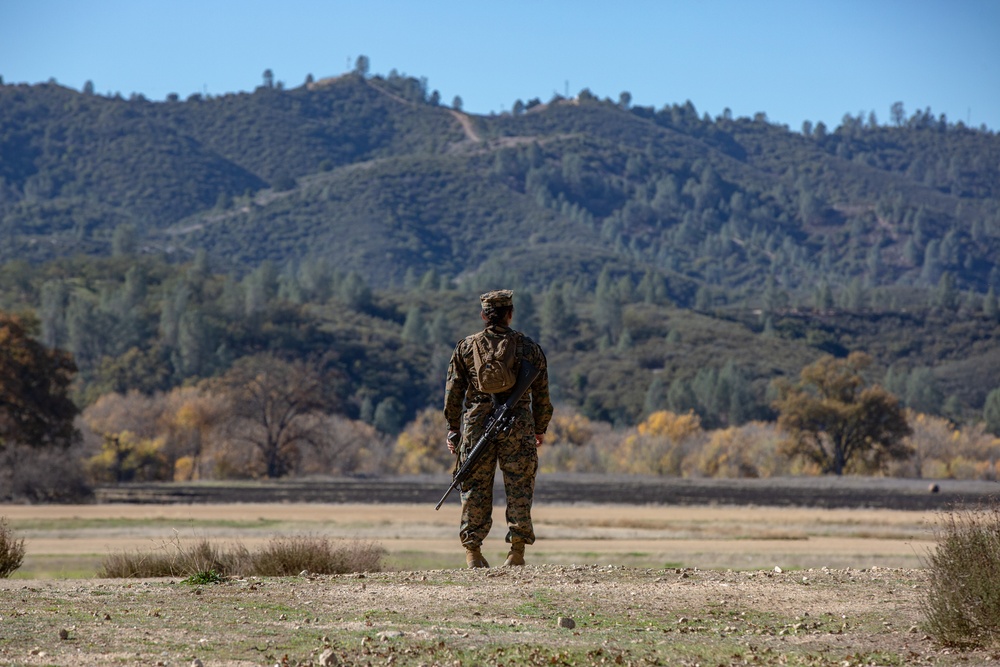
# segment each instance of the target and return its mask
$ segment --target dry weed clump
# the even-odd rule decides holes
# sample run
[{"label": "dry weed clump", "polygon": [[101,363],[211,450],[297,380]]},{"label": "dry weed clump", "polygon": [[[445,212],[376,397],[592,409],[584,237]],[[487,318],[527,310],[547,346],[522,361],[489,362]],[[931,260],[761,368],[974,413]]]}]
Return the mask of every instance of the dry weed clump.
[{"label": "dry weed clump", "polygon": [[929,556],[927,565],[929,584],[926,595],[926,618],[929,633],[944,645],[962,647],[994,647],[1000,645],[1000,507],[956,511],[946,515],[939,530],[936,550]]},{"label": "dry weed clump", "polygon": [[227,550],[214,545],[207,540],[201,540],[189,546],[182,545],[179,540],[173,540],[152,551],[120,552],[109,554],[103,560],[97,576],[104,578],[192,577],[211,572],[221,576],[292,576],[307,571],[313,574],[341,574],[355,572],[376,572],[382,570],[385,550],[377,544],[357,541],[335,541],[325,537],[298,536],[273,539],[258,551],[252,552],[240,543]]},{"label": "dry weed clump", "polygon": [[8,526],[5,518],[0,517],[0,578],[4,578],[8,577],[21,566],[25,553],[24,541],[22,537],[19,541]]},{"label": "dry weed clump", "polygon": [[385,550],[375,543],[351,541],[337,543],[327,538],[297,536],[272,540],[259,551],[250,555],[250,572],[242,573],[260,576],[288,576],[298,574],[304,570],[314,574],[340,574],[354,572],[376,572],[382,570],[382,560]]}]

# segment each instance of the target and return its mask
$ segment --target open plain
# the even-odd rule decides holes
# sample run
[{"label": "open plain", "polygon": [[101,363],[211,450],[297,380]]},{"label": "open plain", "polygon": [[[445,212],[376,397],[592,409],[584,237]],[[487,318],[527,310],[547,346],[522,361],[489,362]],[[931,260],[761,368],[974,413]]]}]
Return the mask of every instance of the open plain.
[{"label": "open plain", "polygon": [[[538,500],[535,510],[537,543],[528,549],[528,567],[465,571],[457,534],[459,507],[454,497],[438,513],[426,502],[266,502],[164,503],[145,500],[69,506],[2,506],[0,512],[27,546],[24,566],[0,585],[0,665],[84,665],[95,664],[210,665],[357,664],[384,665],[655,664],[694,665],[856,665],[985,664],[999,658],[988,651],[961,652],[935,645],[923,626],[924,558],[934,546],[934,526],[942,509],[891,509],[863,506],[607,503]],[[385,572],[328,576],[232,579],[219,584],[191,585],[175,579],[113,580],[93,578],[102,558],[111,552],[168,549],[191,539],[251,546],[293,533],[374,542],[385,548]],[[483,551],[495,566],[505,555],[499,497],[493,532]]]}]

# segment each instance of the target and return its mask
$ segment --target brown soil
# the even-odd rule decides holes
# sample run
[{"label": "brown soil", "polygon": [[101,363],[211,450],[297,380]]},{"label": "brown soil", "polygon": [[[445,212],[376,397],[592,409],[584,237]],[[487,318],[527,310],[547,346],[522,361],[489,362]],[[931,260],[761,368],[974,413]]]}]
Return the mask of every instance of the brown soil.
[{"label": "brown soil", "polygon": [[[896,497],[882,506],[922,504],[927,484],[813,480],[814,485],[631,481],[617,485],[620,497],[635,499],[653,493],[696,498],[715,491],[717,504],[559,502],[571,483],[545,478],[534,511],[538,541],[528,551],[528,567],[466,571],[457,538],[458,504],[450,501],[438,512],[432,510],[445,485],[427,481],[333,480],[264,485],[133,486],[132,502],[69,506],[4,506],[0,510],[28,547],[24,569],[44,578],[0,580],[0,665],[193,665],[318,665],[325,650],[329,664],[374,665],[668,664],[673,665],[982,665],[1000,658],[987,651],[958,652],[936,645],[926,633],[922,611],[927,573],[919,565],[933,545],[933,527],[940,509],[884,509],[873,500]],[[174,579],[134,581],[60,578],[59,569],[92,568],[108,551],[157,549],[174,540],[238,541],[250,546],[280,535],[304,533],[376,541],[387,549],[388,573],[231,580],[221,584],[196,586]],[[837,507],[728,504],[735,497],[849,498]],[[149,503],[177,490],[231,501],[256,492],[257,501],[284,495],[286,502]],[[502,506],[496,507],[496,525],[483,550],[494,566],[503,562]],[[993,486],[946,485],[932,499],[986,497]],[[344,497],[362,493],[368,502],[288,502],[320,492]],[[588,488],[574,487],[577,498],[600,499],[614,485],[599,479]],[[559,619],[573,619],[573,628],[561,627]]]},{"label": "brown soil", "polygon": [[322,651],[331,650],[338,663],[357,665],[471,665],[480,664],[863,665],[984,664],[993,658],[986,652],[953,653],[934,644],[921,627],[922,570],[877,569],[717,571],[630,568],[589,565],[529,565],[523,568],[459,569],[271,579],[240,579],[214,585],[192,586],[174,580],[0,581],[0,665],[189,665],[197,658],[204,665],[320,664]]}]

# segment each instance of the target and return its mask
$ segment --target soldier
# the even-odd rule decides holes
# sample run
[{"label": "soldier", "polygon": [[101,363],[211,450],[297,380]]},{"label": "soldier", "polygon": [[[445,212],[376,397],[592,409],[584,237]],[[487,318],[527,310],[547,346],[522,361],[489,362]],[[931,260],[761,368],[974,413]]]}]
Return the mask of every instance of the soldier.
[{"label": "soldier", "polygon": [[470,477],[462,486],[461,541],[467,552],[467,565],[473,568],[490,567],[481,552],[481,545],[492,527],[493,483],[497,464],[503,473],[506,496],[507,541],[511,547],[504,566],[524,566],[524,547],[533,543],[535,538],[530,513],[538,461],[537,454],[553,412],[549,396],[546,358],[540,346],[523,334],[510,328],[513,312],[512,290],[495,290],[480,296],[485,329],[458,342],[450,361],[445,390],[445,414],[449,429],[447,445],[451,453],[459,453],[461,463],[484,430],[483,424],[492,411],[495,402],[500,405],[506,400],[522,359],[528,360],[540,372],[528,390],[516,405],[514,426],[508,433],[500,433],[490,448],[477,463]]}]

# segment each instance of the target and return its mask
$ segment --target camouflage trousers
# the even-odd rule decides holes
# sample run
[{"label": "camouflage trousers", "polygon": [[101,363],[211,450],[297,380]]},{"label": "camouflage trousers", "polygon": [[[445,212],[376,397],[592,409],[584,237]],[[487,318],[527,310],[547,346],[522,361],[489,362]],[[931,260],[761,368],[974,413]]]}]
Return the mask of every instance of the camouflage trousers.
[{"label": "camouflage trousers", "polygon": [[[467,548],[479,548],[492,527],[493,493],[495,472],[498,464],[503,475],[506,498],[506,520],[508,528],[506,541],[518,540],[531,545],[535,539],[531,517],[531,509],[535,478],[538,464],[534,435],[515,428],[512,433],[494,443],[479,461],[472,474],[462,485],[462,512],[460,530],[461,543]],[[468,437],[462,453],[463,462],[470,446]]]}]

